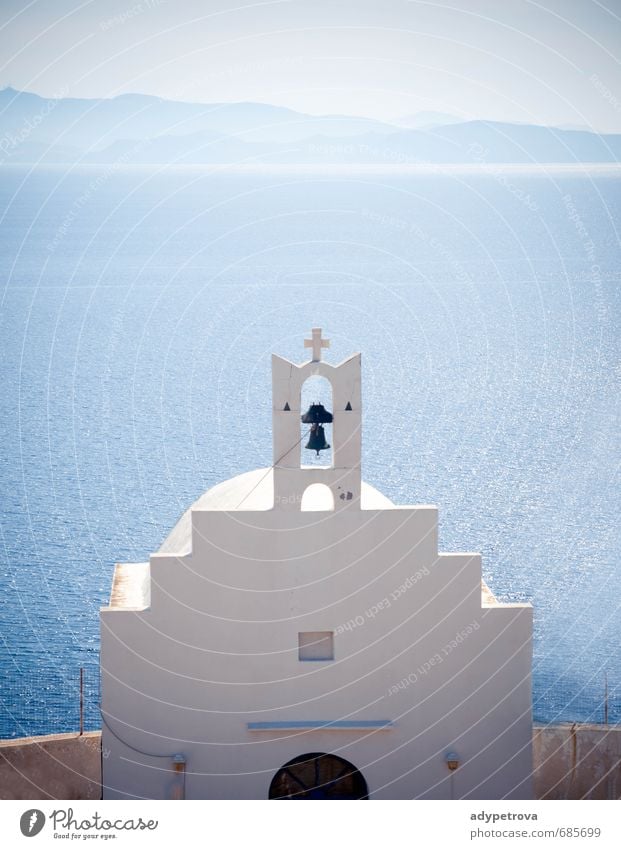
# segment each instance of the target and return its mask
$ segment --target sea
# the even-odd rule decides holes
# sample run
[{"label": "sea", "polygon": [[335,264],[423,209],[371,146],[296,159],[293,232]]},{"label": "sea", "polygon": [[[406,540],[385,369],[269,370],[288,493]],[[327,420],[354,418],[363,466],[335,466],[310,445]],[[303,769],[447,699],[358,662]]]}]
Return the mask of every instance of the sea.
[{"label": "sea", "polygon": [[534,605],[533,716],[540,723],[621,721],[619,457],[621,166],[474,167],[58,166],[0,166],[1,546],[0,581],[0,738],[69,731],[79,728],[81,668],[85,728],[98,728],[98,612],[108,599],[114,562],[147,560],[188,505],[215,483],[247,470],[271,465],[271,352],[301,362],[309,356],[302,342],[316,326],[332,341],[324,356],[333,363],[361,350],[363,373],[363,478],[398,504],[438,504],[441,551],[482,551],[484,578],[499,599]]}]

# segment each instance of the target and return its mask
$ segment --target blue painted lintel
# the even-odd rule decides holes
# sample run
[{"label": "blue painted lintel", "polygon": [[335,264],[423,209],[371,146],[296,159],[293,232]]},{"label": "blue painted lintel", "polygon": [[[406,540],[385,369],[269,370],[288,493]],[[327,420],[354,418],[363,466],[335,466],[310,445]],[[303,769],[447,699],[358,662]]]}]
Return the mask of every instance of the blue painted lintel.
[{"label": "blue painted lintel", "polygon": [[384,720],[302,720],[251,722],[247,723],[248,730],[280,730],[313,729],[357,730],[364,729],[380,729],[394,727],[393,720],[382,719]]}]

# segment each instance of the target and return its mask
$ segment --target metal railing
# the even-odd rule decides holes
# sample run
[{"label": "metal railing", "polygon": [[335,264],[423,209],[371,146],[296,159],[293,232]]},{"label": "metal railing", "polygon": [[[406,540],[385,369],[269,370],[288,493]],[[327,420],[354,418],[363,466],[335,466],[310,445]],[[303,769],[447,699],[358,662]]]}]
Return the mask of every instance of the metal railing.
[{"label": "metal railing", "polygon": [[81,733],[101,728],[100,703],[100,681],[98,664],[81,667],[67,667],[59,669],[35,668],[23,672],[8,670],[0,678],[0,739],[73,732]]},{"label": "metal railing", "polygon": [[614,725],[621,724],[621,685],[611,682],[606,674],[598,670],[591,679],[587,679],[581,686],[574,679],[559,673],[551,673],[539,674],[535,672],[533,676],[533,717],[536,722],[551,724],[570,722]]}]

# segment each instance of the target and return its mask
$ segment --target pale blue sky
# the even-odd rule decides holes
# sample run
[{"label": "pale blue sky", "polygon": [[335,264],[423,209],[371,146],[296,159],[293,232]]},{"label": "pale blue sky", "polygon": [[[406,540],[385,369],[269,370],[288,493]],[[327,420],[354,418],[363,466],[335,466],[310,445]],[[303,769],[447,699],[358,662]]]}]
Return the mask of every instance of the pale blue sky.
[{"label": "pale blue sky", "polygon": [[445,2],[400,0],[280,0],[242,5],[226,0],[20,0],[1,0],[0,86],[10,85],[49,96],[108,97],[133,91],[198,102],[252,100],[279,104],[314,113],[342,112],[386,119],[423,110],[449,112],[465,118],[475,117],[565,125],[585,124],[601,131],[621,131],[621,2],[586,0],[456,0]]}]

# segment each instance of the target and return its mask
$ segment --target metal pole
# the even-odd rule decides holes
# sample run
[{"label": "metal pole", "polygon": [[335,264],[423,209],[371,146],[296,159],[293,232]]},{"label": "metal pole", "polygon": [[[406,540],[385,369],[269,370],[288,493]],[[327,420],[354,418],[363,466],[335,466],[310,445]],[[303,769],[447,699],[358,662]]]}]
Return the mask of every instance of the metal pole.
[{"label": "metal pole", "polygon": [[608,683],[607,670],[605,673],[605,687],[604,710],[604,725],[608,726],[609,717],[608,710]]},{"label": "metal pole", "polygon": [[83,690],[84,678],[84,670],[82,666],[80,669],[80,681],[79,704],[79,735],[82,736],[84,731],[84,694]]}]

